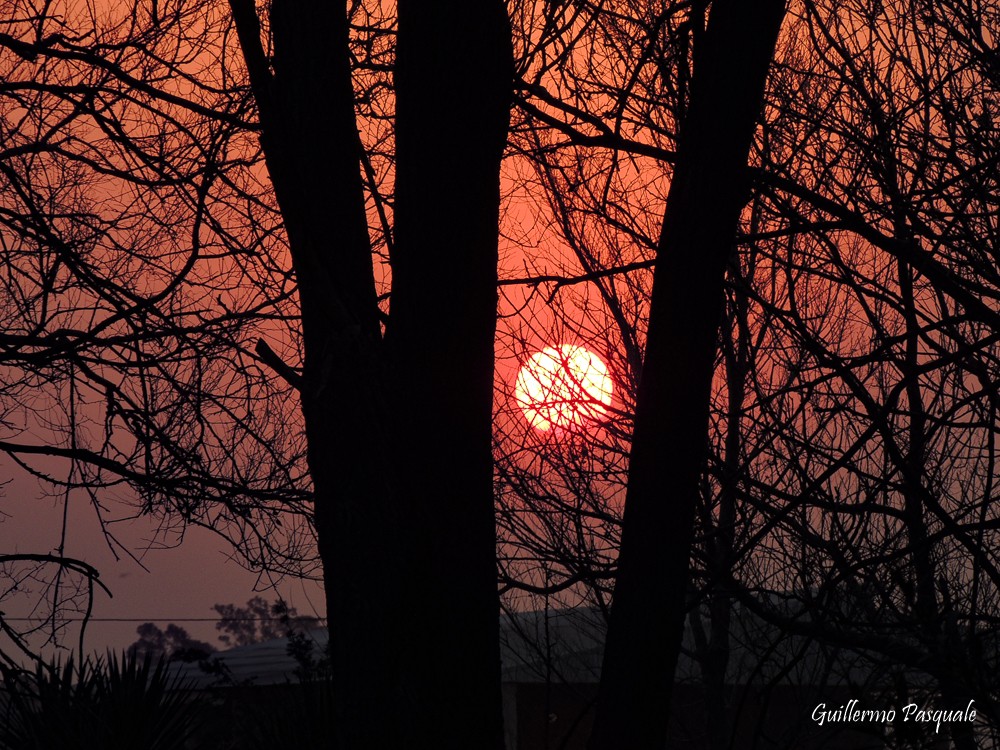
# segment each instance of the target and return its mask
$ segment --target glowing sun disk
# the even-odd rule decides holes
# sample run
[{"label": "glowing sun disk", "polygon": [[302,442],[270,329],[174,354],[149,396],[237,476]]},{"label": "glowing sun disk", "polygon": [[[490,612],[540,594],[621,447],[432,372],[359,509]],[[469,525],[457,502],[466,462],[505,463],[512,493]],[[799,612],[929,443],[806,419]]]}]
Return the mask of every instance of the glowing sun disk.
[{"label": "glowing sun disk", "polygon": [[606,366],[602,360],[584,347],[576,345],[561,345],[557,347],[547,347],[531,356],[521,367],[516,381],[515,398],[531,426],[542,431],[548,431],[554,427],[560,429],[578,429],[598,421],[605,416],[612,400],[612,382]]}]

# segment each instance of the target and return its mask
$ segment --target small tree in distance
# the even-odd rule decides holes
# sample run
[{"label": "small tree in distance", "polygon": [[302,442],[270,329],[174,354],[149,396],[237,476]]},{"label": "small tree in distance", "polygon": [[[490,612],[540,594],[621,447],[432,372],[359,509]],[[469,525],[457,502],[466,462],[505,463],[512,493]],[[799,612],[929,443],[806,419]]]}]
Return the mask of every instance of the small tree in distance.
[{"label": "small tree in distance", "polygon": [[144,658],[147,654],[154,658],[163,658],[169,661],[196,662],[204,660],[218,650],[211,644],[192,638],[184,628],[173,623],[167,624],[165,631],[149,621],[139,626],[136,631],[140,638],[127,649],[128,654],[140,659]]},{"label": "small tree in distance", "polygon": [[260,596],[255,596],[248,600],[245,607],[239,607],[234,604],[216,604],[212,607],[221,616],[215,627],[220,632],[219,639],[227,648],[243,646],[289,636],[292,633],[310,629],[319,625],[319,618],[299,615],[294,607],[289,607],[281,598],[272,604]]},{"label": "small tree in distance", "polygon": [[[232,604],[214,604],[213,609],[220,615],[215,627],[221,634],[217,637],[226,649],[297,635],[301,636],[304,632],[319,625],[319,617],[299,615],[294,607],[289,607],[281,598],[272,603],[260,596],[254,596],[242,607]],[[141,658],[148,653],[156,657],[162,656],[169,661],[195,662],[207,659],[219,649],[215,646],[192,637],[186,629],[174,623],[169,623],[164,630],[150,621],[137,627],[138,638],[126,651]]]}]

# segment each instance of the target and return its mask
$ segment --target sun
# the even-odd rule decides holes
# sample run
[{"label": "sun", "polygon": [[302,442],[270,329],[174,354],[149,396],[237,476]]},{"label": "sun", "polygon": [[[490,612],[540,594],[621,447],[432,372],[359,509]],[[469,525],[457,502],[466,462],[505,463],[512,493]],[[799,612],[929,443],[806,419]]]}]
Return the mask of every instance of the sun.
[{"label": "sun", "polygon": [[515,398],[531,426],[541,431],[581,429],[598,421],[605,416],[611,403],[613,386],[606,365],[599,357],[582,346],[565,344],[555,347],[547,347],[528,358],[519,371],[515,389]]}]

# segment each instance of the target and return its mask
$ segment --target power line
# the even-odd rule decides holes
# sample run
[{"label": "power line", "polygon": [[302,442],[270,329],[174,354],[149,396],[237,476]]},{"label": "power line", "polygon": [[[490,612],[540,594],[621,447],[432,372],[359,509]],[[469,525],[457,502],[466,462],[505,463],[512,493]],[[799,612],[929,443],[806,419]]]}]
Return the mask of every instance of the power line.
[{"label": "power line", "polygon": [[[71,622],[104,622],[139,623],[163,621],[176,622],[218,622],[222,621],[229,622],[274,622],[283,621],[287,618],[280,617],[252,618],[186,618],[170,617],[148,618],[100,618],[96,617],[86,618],[81,617],[71,618],[65,618],[59,617],[58,621]],[[0,616],[0,620],[11,622],[45,622],[53,619],[48,617],[6,617]],[[327,618],[304,615],[295,615],[289,620],[308,619],[325,622]]]}]

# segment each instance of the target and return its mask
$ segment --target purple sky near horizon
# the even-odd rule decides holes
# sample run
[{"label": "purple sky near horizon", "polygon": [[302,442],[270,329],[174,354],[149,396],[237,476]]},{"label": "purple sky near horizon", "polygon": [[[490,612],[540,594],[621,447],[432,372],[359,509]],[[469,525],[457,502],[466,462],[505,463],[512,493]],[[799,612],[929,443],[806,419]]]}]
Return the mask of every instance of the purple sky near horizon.
[{"label": "purple sky near horizon", "polygon": [[[95,512],[83,492],[71,496],[65,555],[88,562],[100,571],[101,581],[112,591],[112,597],[95,587],[93,618],[85,634],[85,650],[90,653],[125,648],[136,640],[136,627],[148,620],[163,628],[171,621],[185,628],[191,636],[218,646],[213,603],[231,603],[241,606],[256,594],[273,601],[279,595],[255,574],[230,559],[233,550],[221,538],[201,528],[189,528],[181,545],[169,549],[149,545],[157,526],[149,519],[137,519],[115,525],[115,536],[140,560],[142,565],[120,552],[118,561],[103,539]],[[6,552],[43,553],[54,552],[59,545],[63,499],[47,493],[40,482],[5,457],[0,460],[0,481],[7,482],[0,491],[0,548]],[[325,602],[320,582],[287,578],[277,586],[281,596],[301,614],[325,616]],[[6,599],[1,608],[8,617],[24,616],[28,598]],[[113,517],[127,516],[128,507],[121,501],[109,502]],[[65,647],[75,649],[79,631],[75,628],[62,639]],[[112,619],[135,620],[126,622],[105,622]],[[51,647],[44,650],[48,655],[55,652]],[[189,621],[199,618],[210,621]]]}]

